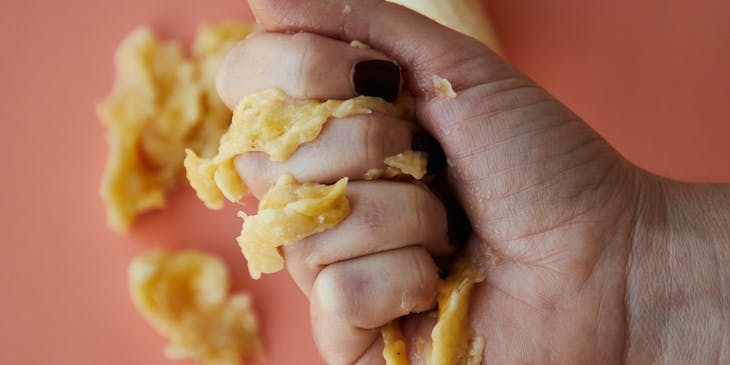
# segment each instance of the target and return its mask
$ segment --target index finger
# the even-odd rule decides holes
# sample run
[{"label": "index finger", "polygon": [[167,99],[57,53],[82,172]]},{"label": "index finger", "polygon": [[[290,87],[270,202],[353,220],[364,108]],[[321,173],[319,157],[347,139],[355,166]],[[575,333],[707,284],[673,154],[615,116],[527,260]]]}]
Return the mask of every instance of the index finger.
[{"label": "index finger", "polygon": [[410,67],[409,81],[416,96],[429,93],[433,86],[433,75],[447,78],[458,91],[501,77],[505,70],[495,70],[493,66],[505,63],[502,59],[479,41],[454,31],[404,7],[379,0],[345,1],[275,0],[250,0],[249,5],[266,30],[279,32],[304,31],[316,33],[343,40],[361,40],[394,58],[402,64]]},{"label": "index finger", "polygon": [[292,97],[299,99],[348,99],[359,95],[353,82],[353,74],[355,67],[363,61],[386,60],[385,65],[392,64],[391,70],[395,75],[396,81],[400,81],[400,72],[396,64],[383,53],[357,44],[353,45],[310,33],[286,34],[260,32],[252,35],[232,48],[221,64],[216,81],[218,93],[229,108],[233,109],[242,97],[268,88],[279,88]]}]

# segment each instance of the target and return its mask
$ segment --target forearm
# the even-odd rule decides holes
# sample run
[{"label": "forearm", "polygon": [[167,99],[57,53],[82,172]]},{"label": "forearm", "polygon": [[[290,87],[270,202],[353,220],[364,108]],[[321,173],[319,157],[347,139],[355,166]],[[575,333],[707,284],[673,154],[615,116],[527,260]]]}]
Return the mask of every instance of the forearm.
[{"label": "forearm", "polygon": [[730,185],[684,184],[655,179],[648,186],[648,193],[642,195],[644,208],[637,213],[641,217],[638,222],[628,266],[626,303],[629,322],[626,347],[626,363],[648,364],[653,363],[729,363],[730,356]]}]

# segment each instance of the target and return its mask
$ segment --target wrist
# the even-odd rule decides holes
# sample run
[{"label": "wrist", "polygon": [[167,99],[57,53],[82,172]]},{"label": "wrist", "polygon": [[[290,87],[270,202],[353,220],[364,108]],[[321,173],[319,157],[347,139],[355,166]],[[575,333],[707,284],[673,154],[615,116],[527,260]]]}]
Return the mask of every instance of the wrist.
[{"label": "wrist", "polygon": [[668,207],[667,216],[670,231],[673,237],[689,240],[705,242],[719,249],[730,244],[730,184],[690,184],[674,182],[663,180],[664,189]]},{"label": "wrist", "polygon": [[725,318],[729,315],[728,286],[730,282],[730,217],[727,209],[730,205],[730,187],[710,184],[684,184],[644,174],[639,180],[637,217],[627,267],[626,305],[628,322],[625,354],[627,363],[722,363],[730,360],[730,353],[726,350],[730,336],[730,326]]}]

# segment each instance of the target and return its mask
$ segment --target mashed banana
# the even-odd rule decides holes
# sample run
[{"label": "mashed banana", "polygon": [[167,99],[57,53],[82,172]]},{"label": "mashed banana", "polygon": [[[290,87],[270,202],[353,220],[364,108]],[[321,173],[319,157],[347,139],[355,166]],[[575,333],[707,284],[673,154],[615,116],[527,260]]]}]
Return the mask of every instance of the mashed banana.
[{"label": "mashed banana", "polygon": [[[194,151],[186,150],[185,165],[188,179],[199,197],[209,208],[217,209],[223,206],[223,197],[236,202],[247,193],[247,188],[235,170],[234,159],[237,155],[251,151],[264,151],[274,161],[285,161],[303,144],[316,139],[326,122],[333,117],[342,118],[352,115],[379,112],[406,119],[412,114],[412,107],[389,104],[381,99],[363,96],[343,101],[331,100],[321,102],[310,100],[296,100],[277,89],[269,89],[243,98],[235,109],[231,126],[221,139],[217,155],[212,158],[199,157]],[[283,246],[292,244],[306,237],[334,227],[349,214],[349,205],[346,194],[347,177],[330,186],[311,183],[300,184],[291,176],[285,175],[262,197],[257,215],[249,216],[239,213],[244,220],[242,231],[237,241],[247,261],[249,272],[254,279],[259,279],[262,273],[272,273],[283,269],[284,261],[279,249]],[[445,281],[439,295],[439,321],[432,335],[434,364],[473,364],[481,353],[478,347],[484,340],[470,340],[466,320],[468,309],[468,298],[471,288],[476,281],[468,267],[462,265]],[[386,169],[369,170],[365,177],[370,179],[408,175],[420,180],[426,173],[426,155],[420,152],[408,151],[385,159]],[[385,346],[383,355],[389,365],[408,364],[406,341],[395,322],[381,328]]]},{"label": "mashed banana", "polygon": [[[485,280],[484,274],[472,262],[465,258],[461,258],[455,262],[448,277],[440,283],[438,294],[438,320],[431,334],[432,346],[427,356],[429,365],[481,365],[483,354],[486,343],[483,337],[473,335],[468,325],[469,298],[474,285]],[[406,340],[395,320],[382,327],[381,332],[384,343],[383,357],[388,365],[405,365],[409,364],[406,344]]]},{"label": "mashed banana", "polygon": [[398,320],[390,322],[381,328],[381,334],[384,344],[383,355],[387,365],[407,365],[410,363],[408,355],[405,336],[402,334]]},{"label": "mashed banana", "polygon": [[231,113],[215,93],[214,79],[217,66],[229,48],[253,30],[251,26],[235,21],[200,27],[192,48],[192,59],[187,59],[176,42],[159,42],[148,28],[141,27],[133,31],[119,47],[115,59],[117,74],[113,92],[99,107],[100,118],[108,128],[109,155],[101,186],[101,194],[107,206],[108,225],[118,231],[125,231],[138,214],[164,205],[166,194],[181,178],[185,148],[190,148],[205,156],[214,155],[218,141],[230,122]]},{"label": "mashed banana", "polygon": [[261,348],[256,315],[253,310],[248,294],[239,293],[228,296],[229,287],[227,270],[221,262],[212,256],[192,251],[175,254],[159,251],[136,257],[130,264],[128,273],[129,287],[134,304],[148,322],[161,334],[171,340],[165,352],[168,357],[193,359],[207,365],[239,365],[242,357],[250,357],[259,353]]},{"label": "mashed banana", "polygon": [[437,96],[443,98],[447,99],[451,99],[456,98],[457,94],[454,90],[450,81],[449,80],[436,75],[432,76],[432,82]]},{"label": "mashed banana", "polygon": [[333,185],[326,185],[311,183],[299,184],[291,175],[283,175],[277,182],[261,199],[256,216],[246,216],[241,212],[244,222],[241,233],[237,241],[247,261],[249,272],[252,278],[259,279],[262,273],[272,273],[284,269],[284,260],[279,251],[279,247],[293,244],[306,237],[334,227],[348,215],[350,210],[349,203],[345,195],[348,178],[343,178]]},{"label": "mashed banana", "polygon": [[233,162],[234,156],[251,151],[262,151],[268,154],[273,161],[283,161],[289,158],[300,145],[314,140],[320,133],[325,123],[331,118],[343,118],[353,115],[380,112],[406,119],[412,111],[408,108],[402,108],[378,98],[362,96],[347,100],[330,100],[322,102],[311,100],[295,100],[278,89],[270,89],[244,97],[236,107],[230,128],[221,138],[218,153],[215,157],[208,159],[199,157],[194,151],[186,150],[185,166],[187,170],[187,178],[201,200],[211,209],[221,209],[224,195],[231,202],[236,202],[248,192],[244,183],[235,171]]},{"label": "mashed banana", "polygon": [[387,178],[392,178],[401,175],[409,175],[418,181],[426,175],[427,169],[427,159],[425,153],[418,151],[413,151],[409,150],[387,158],[383,161],[388,167],[383,174]]},{"label": "mashed banana", "polygon": [[[214,82],[218,64],[231,46],[254,30],[244,23],[227,22],[200,28],[192,45],[192,59],[185,58],[178,44],[158,41],[149,29],[142,27],[132,32],[121,45],[116,56],[117,77],[114,92],[99,106],[99,115],[107,127],[110,151],[101,189],[107,208],[108,224],[116,230],[126,230],[138,214],[164,205],[166,193],[180,180],[183,158],[188,178],[200,198],[211,208],[222,207],[223,197],[236,202],[248,191],[232,165],[234,156],[249,151],[264,151],[275,161],[284,161],[302,144],[315,139],[329,118],[376,112],[386,113],[404,119],[411,119],[413,111],[409,100],[395,106],[377,98],[361,97],[343,101],[295,101],[278,90],[269,90],[244,98],[238,106],[231,126],[231,113],[217,95]],[[240,358],[261,352],[256,320],[248,295],[238,293],[227,297],[228,283],[226,268],[215,258],[196,252],[173,254],[159,251],[136,258],[129,267],[129,284],[134,304],[156,330],[171,340],[165,354],[173,358],[190,358],[209,365],[239,364]],[[246,257],[252,278],[283,269],[283,261],[278,248],[335,226],[349,214],[349,205],[345,195],[347,178],[332,185],[300,184],[291,176],[283,176],[261,201],[257,215],[246,217],[241,235],[237,239]],[[462,265],[444,282],[439,295],[439,321],[432,334],[432,364],[479,364],[484,346],[484,338],[470,336],[466,323],[469,292],[480,279],[472,276],[467,266]],[[407,151],[385,159],[386,169],[369,171],[369,178],[407,175],[420,180],[426,173],[426,158],[421,152]],[[389,364],[408,364],[406,341],[395,322],[382,328],[385,345],[384,355]],[[451,99],[456,96],[448,80],[434,76],[434,86],[440,96]]]},{"label": "mashed banana", "polygon": [[480,336],[473,337],[468,326],[468,315],[470,294],[475,285],[485,279],[484,274],[469,260],[462,258],[453,264],[450,275],[441,284],[438,295],[438,321],[431,333],[432,345],[430,363],[437,365],[477,365],[481,363],[485,340]]}]

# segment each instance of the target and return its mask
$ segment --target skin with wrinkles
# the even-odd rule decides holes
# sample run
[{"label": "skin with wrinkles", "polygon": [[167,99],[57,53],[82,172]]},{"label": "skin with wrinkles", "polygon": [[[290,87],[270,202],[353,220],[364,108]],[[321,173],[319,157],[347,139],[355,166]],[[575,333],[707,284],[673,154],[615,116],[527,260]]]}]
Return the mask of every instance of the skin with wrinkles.
[{"label": "skin with wrinkles", "polygon": [[[730,193],[727,186],[680,184],[646,174],[625,160],[583,121],[543,89],[477,41],[448,30],[404,8],[376,0],[348,2],[352,11],[343,15],[344,1],[250,0],[251,7],[266,32],[277,32],[280,61],[269,63],[272,77],[254,75],[245,81],[231,82],[239,71],[258,61],[232,51],[218,77],[219,92],[230,107],[240,95],[275,86],[298,98],[315,95],[343,98],[355,96],[347,72],[362,58],[397,60],[403,72],[405,86],[415,96],[417,123],[439,141],[447,157],[449,183],[475,229],[465,248],[488,271],[487,279],[473,288],[469,322],[473,331],[487,339],[482,358],[488,364],[726,363],[729,359],[728,285],[730,274]],[[333,364],[382,364],[382,343],[375,329],[401,315],[412,363],[426,363],[422,355],[435,321],[435,266],[431,257],[451,252],[443,243],[445,232],[435,229],[444,224],[443,209],[427,191],[378,181],[352,181],[352,214],[335,229],[309,237],[284,251],[289,272],[310,301],[313,334],[324,360]],[[319,140],[298,151],[288,163],[267,163],[255,155],[238,156],[236,166],[243,179],[264,190],[273,183],[270,176],[255,177],[253,172],[269,168],[292,172],[298,179],[330,183],[346,169],[361,176],[373,166],[368,160],[387,151],[385,120],[374,118],[329,121]],[[433,84],[433,75],[449,80],[457,96],[451,99],[439,98]],[[277,77],[293,62],[308,65],[296,69],[289,79]],[[353,39],[371,45],[371,50],[348,46]],[[389,136],[393,144],[407,144],[407,138]],[[339,148],[336,141],[347,141],[351,149]],[[255,35],[261,43],[272,33]],[[255,41],[240,46],[256,48]],[[399,130],[399,121],[387,125]]]}]

